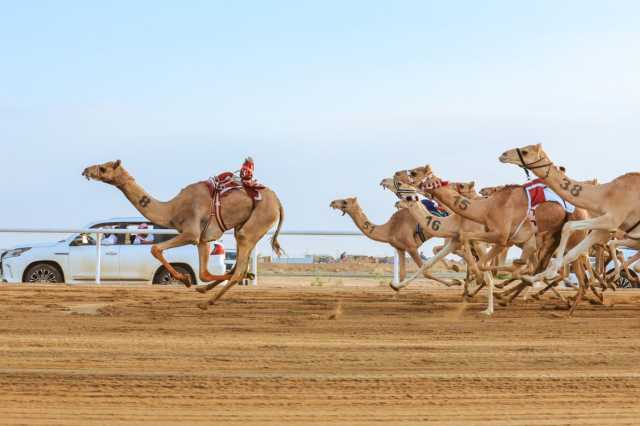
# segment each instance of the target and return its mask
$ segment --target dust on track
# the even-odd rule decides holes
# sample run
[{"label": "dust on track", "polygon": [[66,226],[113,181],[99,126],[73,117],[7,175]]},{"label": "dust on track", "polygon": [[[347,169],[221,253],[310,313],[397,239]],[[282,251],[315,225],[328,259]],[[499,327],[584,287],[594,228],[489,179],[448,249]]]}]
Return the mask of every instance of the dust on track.
[{"label": "dust on track", "polygon": [[492,319],[482,316],[484,298],[461,305],[459,291],[417,285],[397,295],[373,280],[348,281],[318,286],[300,279],[264,278],[258,287],[233,289],[221,302],[204,313],[195,306],[204,296],[183,288],[142,286],[0,286],[0,424],[59,425],[139,424],[149,425],[192,424],[410,424],[574,425],[637,424],[640,413],[640,291],[618,292],[607,297],[607,307],[584,305],[568,320],[554,301],[520,302],[507,309],[499,308]]}]

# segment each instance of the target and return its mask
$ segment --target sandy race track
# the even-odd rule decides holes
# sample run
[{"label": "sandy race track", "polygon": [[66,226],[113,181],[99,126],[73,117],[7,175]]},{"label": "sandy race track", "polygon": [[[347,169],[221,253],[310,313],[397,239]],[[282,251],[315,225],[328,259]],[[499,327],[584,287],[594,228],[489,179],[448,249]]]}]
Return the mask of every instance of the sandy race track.
[{"label": "sandy race track", "polygon": [[458,290],[438,290],[417,285],[396,296],[377,282],[311,282],[307,279],[264,278],[259,286],[234,289],[217,305],[203,313],[195,305],[205,297],[185,288],[141,286],[0,286],[0,423],[13,425],[192,424],[401,424],[545,425],[568,424],[640,424],[640,291],[609,293],[606,307],[583,305],[570,320],[552,301],[520,302],[488,319],[480,315],[483,303],[459,303]]}]

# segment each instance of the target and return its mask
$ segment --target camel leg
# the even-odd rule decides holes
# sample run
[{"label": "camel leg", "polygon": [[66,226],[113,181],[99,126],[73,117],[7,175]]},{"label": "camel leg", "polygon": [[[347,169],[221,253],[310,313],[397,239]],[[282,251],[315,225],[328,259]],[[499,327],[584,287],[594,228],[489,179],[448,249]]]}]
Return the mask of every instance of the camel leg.
[{"label": "camel leg", "polygon": [[478,262],[479,269],[483,272],[490,272],[491,267],[488,266],[495,258],[499,256],[506,247],[498,244],[494,244],[489,251],[484,254]]},{"label": "camel leg", "polygon": [[521,281],[515,288],[515,289],[512,293],[512,294],[507,300],[507,305],[511,304],[516,297],[525,289],[531,286],[530,285],[530,284],[523,281]]},{"label": "camel leg", "polygon": [[491,316],[494,312],[494,285],[493,276],[491,272],[484,272],[484,280],[487,284],[488,288],[488,295],[487,308],[481,313]]},{"label": "camel leg", "polygon": [[[460,285],[459,281],[455,283],[442,279],[436,277],[431,275],[427,270],[423,271],[423,276],[428,279],[435,281],[444,285],[448,287],[456,285]],[[420,269],[423,263],[417,251],[413,250],[408,250],[409,254]]]},{"label": "camel leg", "polygon": [[622,269],[624,269],[630,279],[631,277],[628,270],[629,265],[640,259],[640,253],[636,253],[633,257],[626,261],[619,262],[616,256],[616,251],[619,246],[631,248],[635,249],[640,250],[640,242],[632,239],[625,240],[612,240],[607,243],[609,250],[610,255],[612,258],[615,265],[615,270],[608,278],[613,281],[616,281],[619,277]]},{"label": "camel leg", "polygon": [[237,241],[238,244],[237,249],[237,255],[235,268],[233,276],[229,280],[226,286],[221,289],[215,296],[208,301],[198,304],[201,309],[206,310],[208,306],[214,304],[231,288],[238,283],[241,282],[245,275],[249,264],[249,259],[251,251],[255,245],[255,243],[252,244],[246,241],[243,242]]},{"label": "camel leg", "polygon": [[472,241],[465,240],[460,242],[464,259],[467,264],[467,270],[472,272],[474,274],[477,283],[480,283],[483,275],[473,254],[471,248]]},{"label": "camel leg", "polygon": [[574,263],[574,271],[578,279],[579,285],[578,292],[574,301],[569,311],[568,316],[572,316],[575,310],[582,299],[586,293],[586,288],[588,284],[585,274],[585,270],[582,263],[582,259],[578,259],[578,261]]},{"label": "camel leg", "polygon": [[[447,260],[443,258],[443,259],[440,260],[440,262],[447,270],[451,270],[454,269],[447,261]],[[436,255],[444,246],[445,245],[441,245],[439,246],[434,246],[432,250],[433,254]]]},{"label": "camel leg", "polygon": [[[589,250],[590,247],[597,242],[606,242],[609,238],[609,230],[618,228],[618,224],[610,214],[605,215],[592,219],[566,222],[563,227],[560,242],[556,250],[555,257],[550,263],[543,276],[549,279],[553,279],[557,275],[557,271],[565,264],[573,262],[579,255]],[[593,232],[586,237],[580,244],[572,249],[569,253],[573,253],[570,261],[567,260],[569,254],[565,254],[568,242],[574,231],[588,230],[599,231],[597,239],[592,238]],[[606,237],[602,237],[602,232],[606,233]],[[580,252],[575,251],[580,246]],[[588,240],[589,244],[585,244]]]},{"label": "camel leg", "polygon": [[441,251],[439,251],[437,255],[433,257],[426,262],[413,274],[410,277],[396,285],[391,282],[391,286],[394,290],[398,290],[408,285],[412,281],[414,280],[426,270],[427,270],[437,263],[438,261],[446,256],[454,250],[458,244],[457,241],[450,240]]},{"label": "camel leg", "polygon": [[405,280],[406,274],[406,257],[405,250],[397,249],[397,253],[399,261],[399,278],[401,282]]},{"label": "camel leg", "polygon": [[216,275],[212,275],[208,270],[208,263],[210,256],[210,247],[208,242],[201,242],[198,244],[199,262],[199,274],[200,280],[204,282],[221,281],[228,280],[231,276],[231,274]]},{"label": "camel leg", "polygon": [[508,287],[508,286],[519,279],[516,278],[511,278],[509,279],[503,283],[503,288],[506,288],[500,293],[496,293],[496,296],[503,297],[507,296],[514,292],[518,285],[512,286],[513,287]]},{"label": "camel leg", "polygon": [[[533,283],[544,279],[553,280],[558,276],[557,270],[565,264],[570,264],[576,260],[579,256],[588,251],[593,244],[606,242],[609,238],[609,234],[608,230],[602,230],[594,229],[588,236],[566,254],[558,260],[554,259],[550,264],[546,270],[532,277],[527,276],[523,276],[523,279]],[[568,222],[565,227],[569,224],[573,222]]]},{"label": "camel leg", "polygon": [[223,295],[244,278],[247,273],[251,253],[260,239],[264,236],[271,227],[277,218],[266,219],[258,215],[254,212],[240,230],[236,231],[237,255],[236,262],[233,273],[226,286],[220,290],[216,295],[207,302],[199,304],[198,307],[204,310],[210,305],[215,304]]},{"label": "camel leg", "polygon": [[163,251],[172,248],[183,246],[189,244],[198,244],[198,238],[196,234],[184,232],[175,237],[164,242],[152,245],[151,250],[151,254],[157,259],[158,259],[165,268],[171,275],[175,279],[184,283],[186,287],[191,287],[190,277],[187,275],[178,273],[163,255]]}]

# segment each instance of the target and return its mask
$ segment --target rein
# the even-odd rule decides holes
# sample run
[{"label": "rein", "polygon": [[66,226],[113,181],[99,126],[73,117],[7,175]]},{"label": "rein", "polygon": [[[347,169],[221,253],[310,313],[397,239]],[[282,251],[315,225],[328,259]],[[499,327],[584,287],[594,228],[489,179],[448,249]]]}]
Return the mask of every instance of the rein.
[{"label": "rein", "polygon": [[394,174],[393,182],[395,193],[399,199],[409,201],[418,199],[417,192],[414,188],[409,189],[407,188],[402,188],[402,183],[398,181]]},{"label": "rein", "polygon": [[[526,176],[529,181],[530,175],[529,171],[532,170],[541,168],[546,167],[550,167],[554,165],[551,161],[546,164],[536,165],[536,164],[545,160],[545,157],[539,158],[539,159],[527,164],[524,159],[524,157],[519,147],[515,149],[519,157],[521,163],[520,167],[525,171]],[[549,177],[550,169],[548,169],[546,174],[545,179]]]},{"label": "rein", "polygon": [[[627,230],[627,234],[631,233],[634,230],[639,226],[640,226],[640,219],[639,221],[635,223],[632,227]],[[631,238],[634,239],[636,238]]]}]

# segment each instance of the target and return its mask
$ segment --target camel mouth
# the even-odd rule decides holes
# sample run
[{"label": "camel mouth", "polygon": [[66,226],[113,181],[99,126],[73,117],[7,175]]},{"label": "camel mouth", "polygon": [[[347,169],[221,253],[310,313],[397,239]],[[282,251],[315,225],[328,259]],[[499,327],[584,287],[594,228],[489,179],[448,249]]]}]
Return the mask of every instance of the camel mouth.
[{"label": "camel mouth", "polygon": [[345,208],[346,210],[346,205],[338,201],[332,201],[330,204],[330,208],[340,211],[342,214],[343,217],[346,213]]},{"label": "camel mouth", "polygon": [[389,178],[384,178],[386,179],[381,180],[380,185],[383,189],[384,190],[392,190],[393,186],[393,179]]}]

